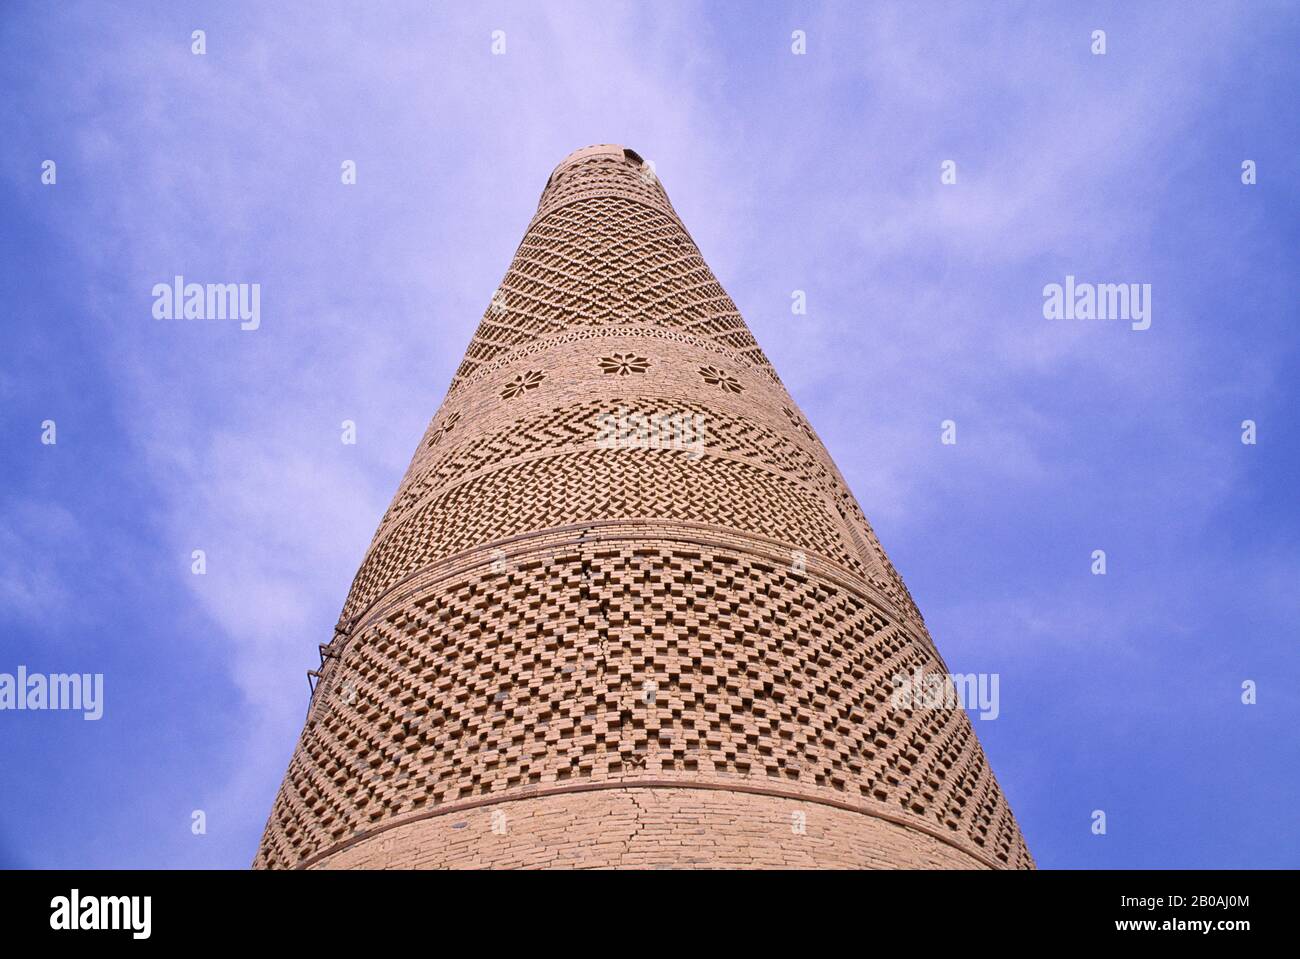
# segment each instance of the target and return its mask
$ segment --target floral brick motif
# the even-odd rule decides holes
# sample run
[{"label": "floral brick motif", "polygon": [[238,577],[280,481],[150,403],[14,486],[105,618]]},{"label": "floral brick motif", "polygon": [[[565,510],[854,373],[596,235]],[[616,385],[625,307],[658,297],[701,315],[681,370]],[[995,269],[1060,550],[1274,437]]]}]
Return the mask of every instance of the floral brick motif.
[{"label": "floral brick motif", "polygon": [[782,406],[783,411],[794,427],[802,432],[810,439],[815,440],[816,437],[810,426],[804,418],[789,408]]},{"label": "floral brick motif", "polygon": [[503,399],[512,399],[529,390],[537,388],[545,378],[543,373],[539,371],[529,371],[519,375],[503,389],[501,395]]},{"label": "floral brick motif", "polygon": [[709,385],[717,385],[725,392],[740,393],[744,388],[734,377],[712,366],[706,366],[699,369],[700,374]]},{"label": "floral brick motif", "polygon": [[455,427],[460,418],[459,410],[450,414],[432,435],[427,444],[428,447],[433,447],[438,445],[447,433],[450,433]]},{"label": "floral brick motif", "polygon": [[600,359],[600,369],[607,374],[616,374],[624,376],[634,373],[644,373],[648,368],[648,359],[632,354],[615,354]]}]

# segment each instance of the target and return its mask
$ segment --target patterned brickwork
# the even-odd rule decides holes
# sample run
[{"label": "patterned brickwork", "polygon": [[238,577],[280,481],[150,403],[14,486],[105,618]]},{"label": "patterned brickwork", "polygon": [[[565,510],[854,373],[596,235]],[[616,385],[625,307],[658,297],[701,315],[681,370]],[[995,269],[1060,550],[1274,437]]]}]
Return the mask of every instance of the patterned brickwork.
[{"label": "patterned brickwork", "polygon": [[662,787],[576,792],[449,810],[445,815],[413,820],[376,835],[372,841],[341,850],[324,864],[331,868],[556,868],[630,868],[634,869],[699,868],[923,868],[978,869],[989,865],[921,831],[812,801],[755,793]]},{"label": "patterned brickwork", "polygon": [[[1032,860],[964,711],[897,707],[891,701],[895,675],[947,671],[911,598],[819,439],[779,380],[678,220],[658,180],[631,151],[600,146],[577,152],[553,173],[527,234],[373,539],[322,658],[308,719],[271,813],[255,865],[270,868],[313,866],[805,866],[1032,867]],[[685,434],[648,425],[689,423]]]},{"label": "patterned brickwork", "polygon": [[777,376],[737,310],[708,267],[695,244],[675,214],[657,179],[647,180],[636,161],[617,153],[596,153],[563,165],[552,175],[535,218],[468,349],[450,388],[454,391],[481,366],[539,338],[576,327],[626,324],[649,318],[655,323],[708,339],[774,380]]}]

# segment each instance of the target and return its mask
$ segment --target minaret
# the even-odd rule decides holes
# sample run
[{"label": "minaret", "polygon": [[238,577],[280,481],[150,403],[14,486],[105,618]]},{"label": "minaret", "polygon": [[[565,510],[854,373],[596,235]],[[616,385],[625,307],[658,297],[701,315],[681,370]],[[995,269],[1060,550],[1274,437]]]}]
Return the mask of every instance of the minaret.
[{"label": "minaret", "polygon": [[594,145],[571,154],[550,175],[535,215],[369,547],[318,669],[306,724],[272,810],[255,867],[841,867],[1032,868],[1033,861],[964,711],[930,697],[906,698],[897,678],[948,674],[918,611],[835,465],[705,262],[651,168],[629,149]]}]

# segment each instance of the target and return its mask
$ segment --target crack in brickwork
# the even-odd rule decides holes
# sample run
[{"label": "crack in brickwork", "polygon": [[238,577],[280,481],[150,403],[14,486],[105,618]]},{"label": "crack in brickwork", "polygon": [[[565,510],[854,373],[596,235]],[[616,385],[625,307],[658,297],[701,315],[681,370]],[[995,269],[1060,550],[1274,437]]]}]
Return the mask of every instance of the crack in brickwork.
[{"label": "crack in brickwork", "polygon": [[651,817],[649,810],[642,806],[638,792],[629,790],[626,794],[637,812],[634,821],[633,830],[626,841],[625,848],[628,853],[632,852],[637,836],[642,833]]}]

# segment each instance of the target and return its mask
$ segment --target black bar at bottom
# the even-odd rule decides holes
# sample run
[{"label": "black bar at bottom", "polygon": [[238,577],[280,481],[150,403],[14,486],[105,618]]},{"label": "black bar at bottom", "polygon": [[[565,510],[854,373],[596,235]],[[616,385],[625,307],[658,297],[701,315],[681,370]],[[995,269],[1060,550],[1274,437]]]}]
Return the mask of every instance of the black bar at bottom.
[{"label": "black bar at bottom", "polygon": [[803,951],[832,948],[867,954],[900,948],[985,949],[1011,944],[1169,943],[1179,949],[1200,943],[1219,951],[1250,943],[1260,934],[1285,935],[1288,925],[1280,915],[1296,876],[1287,871],[1041,871],[1033,872],[492,872],[0,871],[0,919],[7,945],[36,940],[86,947],[113,940],[118,945],[288,945],[303,949],[395,945],[412,937],[430,953],[471,948],[492,952],[514,943],[537,949],[699,949],[715,942],[733,949],[751,943],[768,951],[793,946]]}]

